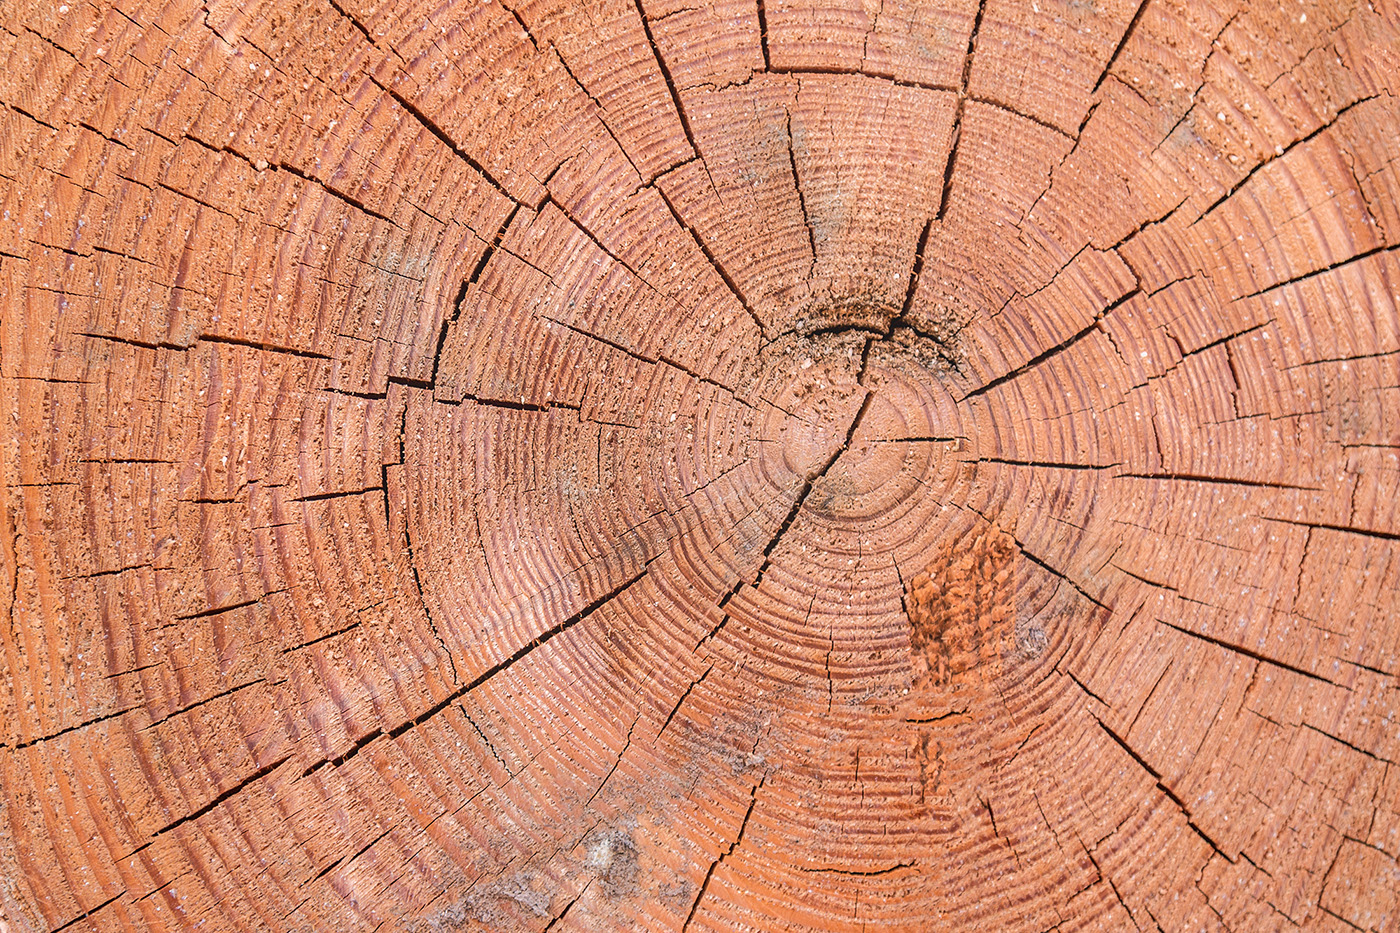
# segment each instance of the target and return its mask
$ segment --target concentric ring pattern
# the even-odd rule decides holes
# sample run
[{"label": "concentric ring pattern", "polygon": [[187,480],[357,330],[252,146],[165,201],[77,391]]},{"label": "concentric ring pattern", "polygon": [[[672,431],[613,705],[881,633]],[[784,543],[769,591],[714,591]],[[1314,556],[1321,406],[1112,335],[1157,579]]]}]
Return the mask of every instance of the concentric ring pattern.
[{"label": "concentric ring pattern", "polygon": [[0,15],[0,336],[3,616],[0,632],[0,930],[1396,930],[1400,887],[1400,16],[1394,3],[1081,0],[453,0],[411,7],[357,0],[20,3]]}]

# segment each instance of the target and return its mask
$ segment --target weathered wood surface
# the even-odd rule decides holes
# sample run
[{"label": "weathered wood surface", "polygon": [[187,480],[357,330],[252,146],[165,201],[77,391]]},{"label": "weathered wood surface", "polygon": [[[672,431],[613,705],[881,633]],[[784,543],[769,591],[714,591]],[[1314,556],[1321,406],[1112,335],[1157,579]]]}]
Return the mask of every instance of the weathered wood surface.
[{"label": "weathered wood surface", "polygon": [[0,555],[0,932],[38,930],[1400,930],[1400,11],[1386,2],[1027,0],[454,0],[422,7],[360,0],[5,3],[0,10]]}]

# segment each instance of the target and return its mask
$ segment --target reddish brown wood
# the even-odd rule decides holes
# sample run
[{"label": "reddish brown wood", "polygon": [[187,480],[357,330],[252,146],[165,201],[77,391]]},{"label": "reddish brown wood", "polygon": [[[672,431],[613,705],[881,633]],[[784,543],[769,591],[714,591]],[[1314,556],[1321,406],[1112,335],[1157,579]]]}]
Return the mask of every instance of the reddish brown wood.
[{"label": "reddish brown wood", "polygon": [[1020,0],[458,0],[424,7],[359,0],[58,4],[8,0],[0,9],[0,600],[0,933],[48,930],[1313,931],[1400,931],[1400,8],[1373,3]]}]

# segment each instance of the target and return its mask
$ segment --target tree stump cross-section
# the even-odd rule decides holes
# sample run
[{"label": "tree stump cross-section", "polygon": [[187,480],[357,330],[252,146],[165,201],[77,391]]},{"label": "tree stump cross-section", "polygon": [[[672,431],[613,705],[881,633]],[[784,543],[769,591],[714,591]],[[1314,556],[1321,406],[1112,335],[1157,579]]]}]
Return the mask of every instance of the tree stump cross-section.
[{"label": "tree stump cross-section", "polygon": [[357,0],[4,3],[0,17],[0,931],[1137,931],[1400,931],[1400,9],[1393,0],[1092,0],[451,0],[431,7]]}]

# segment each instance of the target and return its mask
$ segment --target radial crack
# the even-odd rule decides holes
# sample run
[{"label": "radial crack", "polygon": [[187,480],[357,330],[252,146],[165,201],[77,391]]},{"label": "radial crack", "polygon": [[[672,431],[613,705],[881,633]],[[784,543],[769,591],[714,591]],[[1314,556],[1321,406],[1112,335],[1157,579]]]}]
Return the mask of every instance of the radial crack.
[{"label": "radial crack", "polygon": [[1064,137],[1068,140],[1074,141],[1076,137],[1072,134],[1058,126],[1040,117],[1021,111],[1010,105],[989,97],[977,96],[969,96],[967,99],[977,103],[992,107],[1001,111],[1039,126]]},{"label": "radial crack", "polygon": [[509,656],[501,660],[420,714],[397,725],[388,730],[376,729],[358,740],[343,754],[333,759],[322,759],[304,770],[301,777],[306,777],[326,766],[339,767],[359,753],[364,747],[383,737],[394,739],[431,719],[478,687],[505,671],[537,649],[580,623],[641,580],[647,573],[656,556],[645,563],[640,571],[608,592],[598,597],[578,612],[537,635]]},{"label": "radial crack", "polygon": [[1340,686],[1330,679],[1318,674],[1273,658],[1243,646],[1231,643],[1157,618],[1158,623],[1181,633],[1259,662],[1273,666],[1313,680]]},{"label": "radial crack", "polygon": [[635,727],[640,718],[640,711],[629,728],[624,745],[613,764],[598,786],[585,803],[585,807],[591,805],[593,801],[602,790],[620,765],[631,744]]},{"label": "radial crack", "polygon": [[466,163],[499,193],[517,205],[523,203],[510,194],[507,190],[483,165],[460,146],[434,121],[423,111],[392,88],[380,82],[374,75],[369,74],[368,79],[393,99],[420,124],[460,159]]},{"label": "radial crack", "polygon": [[124,890],[116,895],[100,903],[76,917],[57,926],[52,928],[52,933],[59,933],[72,927],[113,903],[128,893]]},{"label": "radial crack", "polygon": [[[1066,573],[1053,566],[1027,549],[1023,543],[1013,535],[1009,535],[1019,551],[1025,558],[1068,584],[1077,592],[1100,609],[1106,611],[1111,611],[1110,607],[1089,593]],[[976,508],[972,509],[990,524],[995,524]]]},{"label": "radial crack", "polygon": [[682,933],[689,927],[706,892],[716,870],[722,863],[738,846],[742,840],[745,831],[756,804],[757,794],[766,781],[766,774],[757,783],[751,791],[751,799],[734,840],[711,863],[685,921],[682,927]]},{"label": "radial crack", "polygon": [[1091,91],[1091,95],[1097,93],[1115,64],[1137,28],[1149,1],[1150,0],[1141,0],[1135,12],[1117,45],[1107,61],[1101,73]]},{"label": "radial crack", "polygon": [[[808,64],[796,67],[766,70],[768,74],[798,78],[806,76],[850,76],[877,79],[888,83],[893,86],[945,93],[956,93],[959,88],[955,85],[947,85],[896,77],[893,71],[868,70],[863,66],[858,69]],[[723,86],[726,88],[746,85],[746,81]]]},{"label": "radial crack", "polygon": [[887,333],[894,328],[896,322],[904,322],[912,309],[914,300],[924,263],[925,250],[934,220],[930,218],[925,224],[917,242],[906,293],[899,315],[890,322]]},{"label": "radial crack", "polygon": [[333,197],[367,215],[383,221],[395,227],[400,226],[388,216],[350,195],[326,183],[304,171],[294,166],[284,163],[279,163],[272,167],[295,176],[319,188]]},{"label": "radial crack", "polygon": [[842,444],[835,450],[821,467],[807,475],[788,514],[763,551],[764,560],[752,585],[758,587],[771,564],[771,556],[781,539],[794,522],[817,482],[823,478],[844,452],[848,450],[856,432],[869,407],[874,394],[873,390],[867,390],[861,405],[851,423]]},{"label": "radial crack", "polygon": [[792,113],[787,111],[787,132],[788,144],[787,149],[794,186],[808,236],[812,257],[812,266],[808,276],[810,279],[815,270],[817,258],[817,250],[815,242],[815,230],[807,207],[795,158],[792,130]]},{"label": "radial crack", "polygon": [[[650,22],[646,16],[641,4],[641,0],[634,0],[635,7],[649,45],[656,61],[659,71],[668,90],[680,124],[690,147],[703,166],[705,164],[678,92],[674,79],[653,35]],[[651,180],[643,179],[648,185]]]},{"label": "radial crack", "polygon": [[17,743],[12,748],[17,751],[50,741],[83,728],[120,717],[126,713],[143,707],[138,704],[96,717],[64,728],[52,733]]},{"label": "radial crack", "polygon": [[323,869],[305,884],[314,883],[339,867],[347,867],[377,843],[387,836],[393,827],[378,834],[376,837],[349,856],[342,856]]},{"label": "radial crack", "polygon": [[801,871],[812,873],[829,873],[845,875],[855,877],[873,877],[891,874],[906,869],[915,867],[917,863],[913,861],[902,861],[883,868],[866,870],[846,869],[834,867],[815,867],[797,866]]},{"label": "radial crack", "polygon": [[184,824],[196,820],[210,812],[229,799],[241,792],[254,783],[265,777],[290,760],[291,755],[287,755],[270,764],[258,769],[233,786],[194,811],[171,822],[154,832],[152,836],[159,836],[171,831]]},{"label": "radial crack", "polygon": [[568,902],[558,915],[552,917],[548,924],[544,927],[542,933],[546,933],[554,928],[559,922],[563,921],[573,907],[586,893],[593,880],[591,878],[584,886],[577,895]]},{"label": "radial crack", "polygon": [[247,688],[266,682],[266,678],[261,677],[232,687],[184,706],[154,720],[138,731],[145,732],[158,726],[170,719],[182,715],[205,705],[230,696]]},{"label": "radial crack", "polygon": [[678,225],[688,232],[701,252],[760,331],[760,338],[767,341],[767,328],[740,289],[736,281],[725,268],[711,249],[700,236],[697,231],[684,220],[675,205],[663,190],[656,186],[657,191]]},{"label": "radial crack", "polygon": [[1236,860],[1227,855],[1214,840],[1196,824],[1189,809],[1181,798],[1167,785],[1158,771],[1150,766],[1142,756],[1123,738],[1096,716],[1094,718],[1104,732],[1150,776],[1156,788],[1180,810],[1188,826],[1218,854],[1227,861],[1233,864]]},{"label": "radial crack", "polygon": [[451,326],[459,320],[466,297],[471,287],[479,282],[495,252],[499,249],[504,236],[520,210],[521,204],[515,203],[493,237],[488,243],[472,272],[464,281],[452,306],[451,315],[445,315],[439,333],[430,373],[429,385],[435,387],[437,380],[441,358]]},{"label": "radial crack", "polygon": [[766,15],[765,0],[755,0],[762,56],[765,71],[771,71],[771,63],[769,47],[767,19]]},{"label": "radial crack", "polygon": [[1273,284],[1239,297],[1236,301],[1246,300],[1256,298],[1275,290],[1290,286],[1364,260],[1379,254],[1394,252],[1400,249],[1400,244],[1393,244],[1376,247],[1354,255],[1350,257]]},{"label": "radial crack", "polygon": [[1202,211],[1199,217],[1192,224],[1198,223],[1227,201],[1262,170],[1274,162],[1285,157],[1295,149],[1310,142],[1322,133],[1330,128],[1345,114],[1356,107],[1378,98],[1380,94],[1373,94],[1354,101],[1339,109],[1333,117],[1309,133],[1295,140],[1290,144],[1254,165],[1247,173],[1231,186],[1218,198]]},{"label": "radial crack", "polygon": [[976,45],[986,6],[987,0],[980,0],[978,8],[970,34],[960,78],[950,135],[949,151],[945,167],[938,209],[935,214],[935,219],[941,222],[946,216],[958,151],[961,132],[961,124],[968,92],[971,71]]},{"label": "radial crack", "polygon": [[1103,320],[1116,309],[1141,293],[1140,289],[1135,287],[1098,313],[1090,324],[1058,344],[1044,351],[1026,363],[968,392],[960,401],[964,401],[984,394],[1030,371],[1050,359],[1068,350],[1096,330],[1101,330]]},{"label": "radial crack", "polygon": [[656,736],[658,738],[663,734],[685,701],[696,687],[705,680],[713,669],[712,664],[694,681],[688,685],[666,718]]},{"label": "radial crack", "polygon": [[1164,473],[1120,473],[1114,475],[1114,479],[1124,478],[1218,484],[1239,486],[1249,488],[1259,488],[1294,491],[1321,491],[1321,487],[1300,485],[1278,482],[1262,481],[1182,473],[1162,472]]},{"label": "radial crack", "polygon": [[372,46],[378,46],[367,27],[356,17],[352,15],[335,0],[327,0],[328,4],[339,14],[351,24]]},{"label": "radial crack", "polygon": [[1320,529],[1375,538],[1382,540],[1400,541],[1400,533],[1335,524],[1310,522],[1271,516],[1258,516],[1264,520],[1288,524],[1306,528]]},{"label": "radial crack", "polygon": [[1023,460],[997,457],[980,457],[974,462],[983,463],[993,463],[1006,465],[1071,470],[1085,470],[1096,471],[1110,469],[1120,464],[1090,464],[1071,462]]}]

